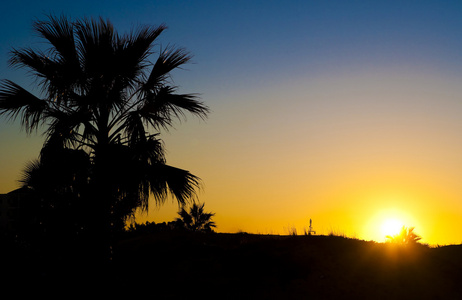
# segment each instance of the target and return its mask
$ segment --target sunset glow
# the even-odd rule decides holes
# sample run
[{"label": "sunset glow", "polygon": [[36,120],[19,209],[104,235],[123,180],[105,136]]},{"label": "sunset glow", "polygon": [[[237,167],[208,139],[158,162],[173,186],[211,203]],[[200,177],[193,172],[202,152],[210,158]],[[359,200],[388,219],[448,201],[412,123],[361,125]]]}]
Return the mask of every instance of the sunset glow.
[{"label": "sunset glow", "polygon": [[[189,171],[202,179],[203,187],[196,199],[205,204],[205,209],[214,213],[218,232],[243,232],[269,234],[287,234],[287,227],[294,227],[300,235],[311,223],[316,234],[337,233],[366,240],[384,242],[386,235],[394,235],[404,226],[413,227],[426,244],[458,244],[462,242],[462,37],[462,5],[456,1],[445,3],[426,1],[413,4],[387,1],[376,4],[365,1],[350,3],[343,1],[279,1],[256,4],[252,1],[209,1],[184,3],[177,1],[140,1],[103,6],[89,1],[66,3],[51,0],[52,4],[9,2],[0,19],[5,30],[0,34],[0,67],[3,79],[8,79],[28,88],[36,85],[24,70],[9,68],[9,50],[43,46],[31,32],[31,21],[41,17],[41,12],[48,9],[73,17],[100,16],[111,19],[121,33],[128,33],[136,24],[165,24],[169,26],[158,43],[164,48],[170,43],[186,49],[194,56],[193,63],[171,75],[180,93],[197,93],[211,111],[207,119],[190,117],[167,131],[162,129],[159,136],[165,144],[167,164]],[[19,119],[12,123],[0,116],[0,193],[7,193],[19,186],[18,180],[25,163],[38,157],[43,141],[42,131],[29,137],[21,131]],[[169,222],[176,218],[179,206],[170,198],[163,206],[150,205],[149,214],[137,214],[137,222]]]},{"label": "sunset glow", "polygon": [[403,226],[404,226],[402,222],[396,219],[388,219],[384,221],[381,227],[381,234],[388,237],[388,236],[392,237],[398,234]]}]

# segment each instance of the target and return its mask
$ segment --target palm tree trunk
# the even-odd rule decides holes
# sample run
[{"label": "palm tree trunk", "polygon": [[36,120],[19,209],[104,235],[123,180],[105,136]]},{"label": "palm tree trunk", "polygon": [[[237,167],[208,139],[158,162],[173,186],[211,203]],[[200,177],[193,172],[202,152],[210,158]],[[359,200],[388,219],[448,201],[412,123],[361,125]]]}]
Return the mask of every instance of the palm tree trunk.
[{"label": "palm tree trunk", "polygon": [[112,206],[113,204],[114,196],[112,188],[112,184],[109,179],[111,175],[107,173],[112,169],[111,163],[115,163],[110,160],[108,144],[99,142],[98,147],[95,151],[94,162],[94,172],[91,185],[92,185],[92,199],[94,207],[94,213],[92,222],[94,226],[92,230],[92,240],[94,241],[98,257],[105,261],[112,260],[112,246],[114,242],[114,234],[112,226],[113,222]]}]

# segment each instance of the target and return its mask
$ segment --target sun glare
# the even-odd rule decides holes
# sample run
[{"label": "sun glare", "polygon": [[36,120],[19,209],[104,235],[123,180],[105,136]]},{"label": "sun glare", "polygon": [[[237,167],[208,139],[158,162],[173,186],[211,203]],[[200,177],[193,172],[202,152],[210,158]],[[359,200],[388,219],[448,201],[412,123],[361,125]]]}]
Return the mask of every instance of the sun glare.
[{"label": "sun glare", "polygon": [[[415,227],[418,234],[425,238],[425,234],[420,222],[410,213],[408,208],[404,206],[400,208],[398,205],[394,207],[390,206],[386,207],[377,206],[375,213],[370,215],[369,221],[365,225],[361,234],[365,239],[369,239],[378,242],[387,242],[387,236],[394,236],[400,234],[401,230],[404,226],[408,228]],[[393,199],[402,199],[397,197],[389,198],[384,199],[392,199],[387,202],[396,202],[398,201]]]},{"label": "sun glare", "polygon": [[400,221],[396,219],[388,219],[384,221],[381,226],[381,230],[382,236],[394,236],[400,233],[400,229],[401,230],[403,226],[403,222]]}]

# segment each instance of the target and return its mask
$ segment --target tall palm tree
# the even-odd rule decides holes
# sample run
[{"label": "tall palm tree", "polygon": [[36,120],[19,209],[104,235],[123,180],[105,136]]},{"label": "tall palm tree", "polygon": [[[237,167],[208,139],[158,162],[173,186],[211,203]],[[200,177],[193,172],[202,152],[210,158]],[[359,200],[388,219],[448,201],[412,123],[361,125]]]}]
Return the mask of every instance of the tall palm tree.
[{"label": "tall palm tree", "polygon": [[188,171],[166,165],[163,145],[158,136],[161,129],[168,129],[176,119],[182,119],[187,112],[204,119],[209,111],[195,94],[180,94],[170,80],[171,71],[181,67],[192,58],[183,48],[167,47],[159,51],[155,60],[151,62],[154,43],[166,27],[141,26],[124,35],[119,35],[109,20],[84,18],[72,21],[65,17],[49,16],[47,20],[34,22],[34,30],[51,46],[46,51],[29,48],[13,49],[9,63],[15,67],[25,67],[31,71],[41,89],[41,93],[38,97],[10,80],[3,80],[0,85],[0,113],[14,120],[19,117],[28,134],[45,124],[45,147],[59,152],[63,149],[85,150],[91,160],[91,171],[88,182],[91,192],[91,207],[102,227],[113,226],[114,222],[132,215],[136,208],[147,210],[151,194],[158,203],[163,203],[170,194],[182,205],[194,196],[201,180]]}]

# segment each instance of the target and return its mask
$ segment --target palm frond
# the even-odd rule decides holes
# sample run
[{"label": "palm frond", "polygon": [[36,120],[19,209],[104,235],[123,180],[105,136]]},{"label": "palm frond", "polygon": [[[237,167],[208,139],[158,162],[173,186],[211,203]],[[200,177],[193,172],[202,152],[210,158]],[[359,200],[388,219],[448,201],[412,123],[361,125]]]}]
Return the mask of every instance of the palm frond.
[{"label": "palm frond", "polygon": [[22,115],[21,122],[22,127],[29,133],[35,129],[37,129],[43,120],[42,119],[48,108],[46,101],[40,99],[13,82],[8,80],[3,80],[0,84],[0,115],[6,115],[13,121],[20,115]]},{"label": "palm frond", "polygon": [[50,56],[38,50],[34,50],[30,48],[26,48],[24,49],[13,49],[11,53],[10,65],[20,67],[25,67],[31,70],[32,73],[38,80],[39,85],[43,92],[47,94],[49,100],[55,102],[60,102],[70,100],[70,96],[76,97],[75,91],[82,89],[79,85],[80,68],[77,61],[70,61],[60,58],[57,60],[50,58]]},{"label": "palm frond", "polygon": [[13,48],[11,52],[11,56],[9,62],[10,66],[19,68],[24,67],[28,68],[32,70],[34,75],[40,77],[45,77],[44,75],[50,73],[47,71],[50,60],[46,54],[39,50],[35,50],[31,48],[25,48],[17,49]]},{"label": "palm frond", "polygon": [[163,164],[154,164],[149,168],[148,179],[151,188],[151,192],[154,196],[157,203],[163,203],[169,193],[176,199],[179,205],[183,205],[196,196],[196,189],[200,189],[202,180],[188,171]]},{"label": "palm frond", "polygon": [[72,144],[78,140],[78,132],[81,125],[89,123],[89,115],[84,112],[85,111],[79,110],[78,111],[68,110],[50,109],[47,113],[46,117],[49,119],[49,125],[45,132],[47,136],[47,140],[52,139],[59,140],[63,147],[67,144]]},{"label": "palm frond", "polygon": [[188,62],[192,57],[186,50],[182,48],[176,49],[172,47],[167,47],[166,49],[160,52],[159,56],[154,65],[149,76],[142,89],[147,92],[155,90],[164,85],[165,81],[168,77],[170,72],[175,69]]},{"label": "palm frond", "polygon": [[201,118],[205,119],[210,109],[199,100],[198,96],[194,94],[175,94],[175,88],[166,86],[161,88],[155,93],[147,95],[144,101],[144,105],[140,107],[139,112],[146,122],[148,123],[156,129],[164,128],[165,129],[173,125],[173,119],[181,120],[186,117],[185,112],[188,112]]},{"label": "palm frond", "polygon": [[146,141],[146,132],[141,117],[137,111],[132,111],[127,114],[125,121],[120,128],[123,128],[128,140],[128,145],[135,145],[140,142]]},{"label": "palm frond", "polygon": [[146,140],[142,140],[136,143],[134,143],[129,146],[133,152],[133,156],[136,160],[140,161],[149,165],[158,164],[165,164],[166,160],[164,146],[162,140],[156,138],[157,135],[151,135]]},{"label": "palm frond", "polygon": [[83,70],[90,79],[106,75],[110,75],[117,63],[114,59],[114,45],[118,38],[117,34],[111,22],[109,20],[105,21],[101,18],[97,19],[86,19],[88,18],[76,21],[76,34],[78,38],[77,47],[83,63]]},{"label": "palm frond", "polygon": [[192,216],[188,213],[184,207],[182,207],[178,213],[178,215],[181,217],[176,220],[180,222],[181,222],[183,226],[184,226],[187,228],[191,228],[193,221],[193,220]]},{"label": "palm frond", "polygon": [[40,171],[41,165],[40,160],[32,160],[27,163],[22,171],[21,177],[18,181],[21,183],[22,187],[35,187],[37,184],[36,180],[39,178],[42,178]]},{"label": "palm frond", "polygon": [[201,119],[205,119],[209,111],[208,107],[198,100],[198,95],[194,94],[175,94],[173,93],[175,90],[171,88],[165,88],[166,92],[160,96],[166,97],[160,101],[165,103],[164,105],[168,106],[168,110],[172,112],[180,120],[180,116],[184,116],[183,110],[188,112],[201,118]]},{"label": "palm frond", "polygon": [[148,56],[152,54],[152,47],[154,42],[161,33],[167,28],[162,23],[159,27],[147,26],[142,26],[119,39],[115,52],[116,59],[119,63],[117,66],[125,87],[135,89],[135,79],[139,76],[144,75],[143,70],[149,65],[147,60]]},{"label": "palm frond", "polygon": [[49,41],[52,46],[52,52],[51,54],[68,67],[72,67],[73,72],[79,71],[79,57],[75,46],[74,31],[74,24],[64,16],[56,17],[50,15],[47,21],[38,21],[34,23],[34,30],[40,34],[40,36]]}]

